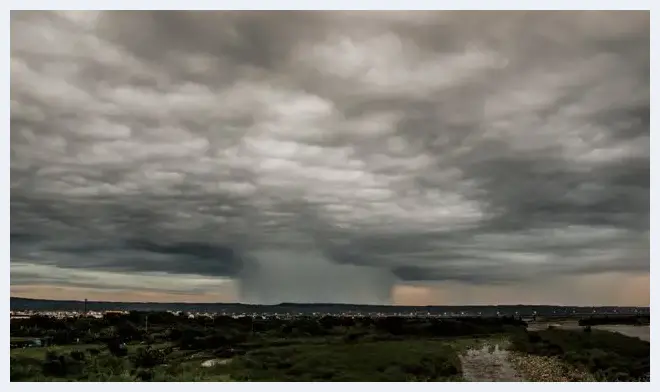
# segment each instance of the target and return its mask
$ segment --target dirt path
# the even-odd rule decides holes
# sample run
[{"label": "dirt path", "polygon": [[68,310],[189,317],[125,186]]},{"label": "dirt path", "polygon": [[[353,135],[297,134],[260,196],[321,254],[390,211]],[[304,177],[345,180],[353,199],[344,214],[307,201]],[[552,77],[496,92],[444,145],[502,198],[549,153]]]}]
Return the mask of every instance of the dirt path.
[{"label": "dirt path", "polygon": [[202,368],[203,367],[212,367],[218,365],[225,365],[230,363],[232,359],[233,358],[226,358],[224,359],[213,359],[207,360],[201,363]]},{"label": "dirt path", "polygon": [[468,349],[464,354],[460,356],[465,381],[472,382],[519,382],[524,380],[522,378],[514,368],[510,360],[508,351],[501,349],[497,343],[496,345],[485,345],[478,349]]}]

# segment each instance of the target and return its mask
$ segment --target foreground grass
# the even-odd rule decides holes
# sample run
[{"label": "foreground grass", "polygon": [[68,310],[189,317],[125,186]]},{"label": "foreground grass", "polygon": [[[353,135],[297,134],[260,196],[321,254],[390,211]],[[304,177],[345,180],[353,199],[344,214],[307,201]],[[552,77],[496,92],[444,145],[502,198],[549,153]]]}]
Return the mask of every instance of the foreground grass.
[{"label": "foreground grass", "polygon": [[[55,345],[47,347],[34,347],[18,348],[10,350],[10,358],[34,358],[40,360],[44,358],[47,352],[53,352],[59,355],[67,355],[72,351],[85,351],[91,349],[103,350],[105,346],[99,343],[94,343],[90,344],[60,345]],[[135,352],[139,349],[147,346],[143,344],[130,344],[126,346],[130,354]],[[154,348],[163,348],[169,346],[168,342],[150,345]]]},{"label": "foreground grass", "polygon": [[59,354],[67,354],[74,350],[102,349],[100,348],[104,347],[100,344],[81,344],[77,345],[56,346],[44,347],[34,347],[18,348],[10,350],[10,358],[31,358],[41,360],[45,358],[46,353],[50,351]]},{"label": "foreground grass", "polygon": [[[210,367],[201,366],[203,362],[222,355],[212,350],[166,350],[167,343],[151,347],[152,353],[162,355],[158,361],[147,365],[135,359],[144,354],[145,347],[138,344],[128,345],[128,356],[114,357],[102,345],[79,345],[18,349],[10,350],[11,381],[462,381],[461,357],[469,350],[477,350],[487,347],[511,351],[506,359],[525,381],[628,381],[643,380],[649,373],[649,344],[640,340],[609,332],[595,330],[589,333],[578,330],[549,330],[475,337],[441,338],[387,337],[372,335],[349,341],[341,337],[286,339],[256,338],[247,344],[240,345],[242,355],[236,355]],[[49,350],[51,359],[59,356],[66,369],[55,376],[45,368]],[[471,373],[479,369],[472,366]]]},{"label": "foreground grass", "polygon": [[83,361],[72,360],[71,353],[79,350],[79,346],[72,347],[60,346],[57,351],[50,351],[56,355],[61,355],[65,360],[66,373],[58,376],[46,375],[44,365],[45,350],[40,350],[41,356],[37,355],[38,351],[34,350],[12,353],[10,360],[10,381],[80,381],[103,382],[164,381],[230,381],[228,374],[219,374],[217,369],[201,367],[202,359],[193,358],[193,352],[185,352],[175,351],[166,358],[165,363],[148,368],[136,367],[133,358],[139,348],[134,346],[127,357],[117,357],[110,355],[107,351],[103,351],[97,355],[86,354]]},{"label": "foreground grass", "polygon": [[350,344],[314,345],[299,345],[256,350],[231,362],[226,368],[232,379],[250,381],[439,381],[460,380],[460,361],[455,350],[449,345],[435,341],[415,341],[404,341],[364,342]]},{"label": "foreground grass", "polygon": [[[201,363],[214,356],[207,352],[191,352],[175,351],[168,355],[163,364],[146,369],[136,367],[130,354],[126,357],[115,357],[106,352],[93,356],[86,356],[84,361],[76,361],[66,358],[67,374],[59,377],[45,376],[43,368],[45,350],[23,350],[13,353],[10,361],[12,381],[239,381],[461,381],[461,371],[456,349],[445,342],[425,340],[341,343],[334,342],[326,344],[315,343],[260,348],[229,360],[226,363],[204,368]],[[69,356],[76,347],[58,347],[57,355]]]}]

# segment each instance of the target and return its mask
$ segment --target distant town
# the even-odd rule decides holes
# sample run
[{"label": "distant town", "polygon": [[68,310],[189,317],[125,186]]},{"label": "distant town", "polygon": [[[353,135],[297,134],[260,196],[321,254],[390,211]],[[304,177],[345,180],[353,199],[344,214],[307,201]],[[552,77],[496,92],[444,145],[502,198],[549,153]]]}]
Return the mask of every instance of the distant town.
[{"label": "distant town", "polygon": [[535,316],[552,317],[568,317],[596,315],[647,315],[650,311],[648,307],[570,307],[539,305],[448,306],[393,306],[371,305],[329,304],[297,304],[289,303],[274,305],[227,304],[155,303],[141,303],[78,301],[61,301],[18,298],[12,297],[10,317],[14,319],[27,318],[36,315],[64,318],[87,317],[100,318],[110,314],[126,314],[132,311],[150,311],[167,312],[178,315],[184,314],[191,318],[213,318],[218,316],[289,319],[300,317],[342,316],[347,317],[385,317],[389,316],[412,317],[445,317],[449,318],[468,317],[517,316],[523,318],[530,318]]}]

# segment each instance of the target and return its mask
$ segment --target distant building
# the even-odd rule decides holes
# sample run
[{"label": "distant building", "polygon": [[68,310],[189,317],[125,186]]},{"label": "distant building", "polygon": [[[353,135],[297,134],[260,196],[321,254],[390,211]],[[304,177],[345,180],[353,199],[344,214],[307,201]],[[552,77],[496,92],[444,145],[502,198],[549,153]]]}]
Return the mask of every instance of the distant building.
[{"label": "distant building", "polygon": [[128,312],[120,311],[105,311],[104,314],[107,315],[120,315],[125,314]]}]

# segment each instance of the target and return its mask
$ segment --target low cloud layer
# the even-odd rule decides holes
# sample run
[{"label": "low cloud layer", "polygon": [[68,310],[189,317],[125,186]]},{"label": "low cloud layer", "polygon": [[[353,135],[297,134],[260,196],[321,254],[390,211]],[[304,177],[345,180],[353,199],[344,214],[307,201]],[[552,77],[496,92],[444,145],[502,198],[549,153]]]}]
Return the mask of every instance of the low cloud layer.
[{"label": "low cloud layer", "polygon": [[395,284],[429,284],[512,285],[542,276],[549,279],[606,273],[649,273],[649,13],[640,12],[13,12],[11,16],[11,229],[12,285],[52,284],[57,273],[123,276],[166,274],[172,282],[181,277],[177,290],[192,293],[209,282],[238,281],[241,301],[263,303],[288,301],[388,303]]}]

